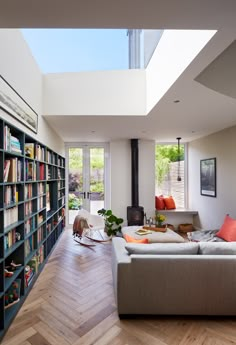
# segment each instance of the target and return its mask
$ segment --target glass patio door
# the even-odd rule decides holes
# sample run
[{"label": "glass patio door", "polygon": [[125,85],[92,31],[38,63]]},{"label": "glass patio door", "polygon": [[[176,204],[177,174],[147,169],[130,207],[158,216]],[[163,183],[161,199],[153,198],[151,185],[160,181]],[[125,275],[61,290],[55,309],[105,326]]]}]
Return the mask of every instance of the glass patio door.
[{"label": "glass patio door", "polygon": [[76,147],[72,146],[68,147],[68,198],[69,220],[69,224],[73,224],[74,219],[79,209],[82,208],[93,214],[97,214],[97,211],[105,206],[105,196],[107,193],[105,186],[105,177],[109,175],[105,173],[107,152],[106,151],[106,145],[82,144]]}]

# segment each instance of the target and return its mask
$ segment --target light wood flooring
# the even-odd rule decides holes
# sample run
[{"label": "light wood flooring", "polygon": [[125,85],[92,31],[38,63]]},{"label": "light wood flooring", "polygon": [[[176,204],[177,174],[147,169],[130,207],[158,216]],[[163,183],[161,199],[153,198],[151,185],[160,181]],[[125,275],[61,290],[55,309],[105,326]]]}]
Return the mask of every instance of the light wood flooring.
[{"label": "light wood flooring", "polygon": [[111,243],[98,244],[92,249],[80,246],[73,241],[71,230],[66,230],[61,237],[56,247],[44,269],[4,338],[1,344],[6,345],[111,345],[229,345],[236,344],[236,318],[218,318],[164,317],[160,316],[119,320],[114,299],[112,283],[111,266]]}]

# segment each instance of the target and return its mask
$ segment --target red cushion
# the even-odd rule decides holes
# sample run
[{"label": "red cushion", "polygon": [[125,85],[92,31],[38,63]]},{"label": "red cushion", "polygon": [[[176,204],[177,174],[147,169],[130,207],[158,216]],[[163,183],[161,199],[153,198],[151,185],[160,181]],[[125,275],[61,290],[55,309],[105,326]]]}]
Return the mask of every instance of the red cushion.
[{"label": "red cushion", "polygon": [[155,196],[155,206],[156,210],[161,210],[165,209],[165,206],[164,199],[163,195],[159,195],[161,196]]},{"label": "red cushion", "polygon": [[169,210],[172,209],[176,209],[175,201],[174,200],[172,196],[168,196],[170,197],[164,197],[165,208]]},{"label": "red cushion", "polygon": [[219,231],[219,232],[216,233],[216,237],[217,236],[229,242],[236,241],[236,220],[232,218],[228,215],[226,215],[224,221],[224,222]]},{"label": "red cushion", "polygon": [[135,243],[141,243],[148,244],[149,242],[150,241],[146,238],[143,238],[139,240],[135,239],[127,234],[124,234],[124,239],[125,237],[126,242]]}]

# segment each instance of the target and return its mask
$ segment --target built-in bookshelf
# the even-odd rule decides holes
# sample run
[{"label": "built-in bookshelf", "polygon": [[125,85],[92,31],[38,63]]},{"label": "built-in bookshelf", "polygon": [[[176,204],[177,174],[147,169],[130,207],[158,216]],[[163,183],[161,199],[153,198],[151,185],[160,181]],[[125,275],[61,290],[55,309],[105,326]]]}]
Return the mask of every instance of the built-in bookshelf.
[{"label": "built-in bookshelf", "polygon": [[0,118],[0,339],[1,339],[14,318],[31,288],[36,280],[53,248],[64,228],[65,224],[65,158],[4,120]]}]

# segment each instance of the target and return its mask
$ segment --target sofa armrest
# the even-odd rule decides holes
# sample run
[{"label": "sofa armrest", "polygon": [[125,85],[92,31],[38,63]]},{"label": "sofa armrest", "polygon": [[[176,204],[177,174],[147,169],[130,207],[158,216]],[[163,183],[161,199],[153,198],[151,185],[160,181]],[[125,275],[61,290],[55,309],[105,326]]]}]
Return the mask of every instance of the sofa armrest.
[{"label": "sofa armrest", "polygon": [[113,237],[112,242],[112,270],[113,282],[115,297],[117,305],[118,306],[119,295],[121,281],[123,276],[123,269],[125,273],[125,277],[127,275],[131,265],[131,258],[125,248],[126,241],[122,238],[117,237]]}]

